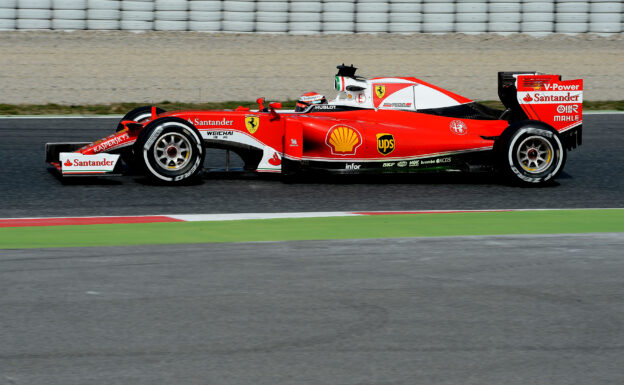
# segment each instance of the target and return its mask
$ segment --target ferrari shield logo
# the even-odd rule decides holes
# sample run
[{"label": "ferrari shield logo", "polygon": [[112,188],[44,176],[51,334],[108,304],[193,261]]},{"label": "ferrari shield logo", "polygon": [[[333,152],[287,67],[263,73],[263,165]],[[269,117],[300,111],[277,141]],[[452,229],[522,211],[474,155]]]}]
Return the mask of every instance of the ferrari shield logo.
[{"label": "ferrari shield logo", "polygon": [[245,119],[245,125],[247,130],[252,134],[253,134],[258,130],[259,126],[259,117],[257,116],[246,116]]},{"label": "ferrari shield logo", "polygon": [[380,99],[384,97],[386,92],[386,88],[385,85],[376,85],[375,88],[375,95]]}]

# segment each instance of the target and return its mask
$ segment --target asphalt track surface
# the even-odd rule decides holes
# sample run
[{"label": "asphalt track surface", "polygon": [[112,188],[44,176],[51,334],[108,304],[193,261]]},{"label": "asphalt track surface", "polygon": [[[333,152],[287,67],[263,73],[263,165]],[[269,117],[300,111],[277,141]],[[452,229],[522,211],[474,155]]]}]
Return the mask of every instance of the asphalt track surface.
[{"label": "asphalt track surface", "polygon": [[410,384],[617,384],[624,378],[624,285],[623,233],[582,235],[463,237],[348,241],[322,241],[24,250],[4,250],[0,257],[0,383],[37,385],[232,384],[276,385],[287,384],[401,385]]},{"label": "asphalt track surface", "polygon": [[[218,175],[210,176],[197,185],[178,187],[152,185],[143,178],[130,176],[114,179],[75,179],[70,183],[63,184],[50,173],[44,161],[44,146],[45,142],[91,141],[110,134],[116,126],[117,119],[105,118],[59,119],[0,119],[0,158],[3,169],[0,178],[2,197],[0,201],[0,217],[123,215],[269,212],[405,210],[540,208],[624,207],[624,115],[586,115],[584,121],[584,144],[570,153],[564,171],[554,186],[543,188],[524,188],[502,185],[489,176],[467,176],[449,175],[430,177],[416,175],[375,179],[345,178],[286,184],[274,177],[261,176],[224,178]],[[214,151],[206,162],[210,167],[223,167],[224,153]]]},{"label": "asphalt track surface", "polygon": [[[57,385],[108,384],[342,384],[346,385],[461,384],[620,384],[624,376],[624,286],[623,233],[544,236],[508,236],[316,241],[17,250],[0,250],[0,384]],[[63,184],[47,171],[42,157],[45,141],[83,141],[108,134],[116,121],[108,119],[0,120],[0,157],[5,168],[1,181],[0,217],[309,211],[591,207],[623,207],[622,159],[623,115],[585,117],[585,145],[570,154],[566,170],[556,186],[536,189],[500,185],[487,178],[389,178],[379,183],[357,180],[287,184],[267,178],[208,178],[198,185],[181,187],[153,186],[137,177]]]}]

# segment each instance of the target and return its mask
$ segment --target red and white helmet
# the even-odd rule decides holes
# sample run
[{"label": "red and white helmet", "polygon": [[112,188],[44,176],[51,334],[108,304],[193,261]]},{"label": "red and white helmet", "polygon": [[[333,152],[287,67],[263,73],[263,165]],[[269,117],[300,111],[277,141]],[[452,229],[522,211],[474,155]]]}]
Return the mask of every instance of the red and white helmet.
[{"label": "red and white helmet", "polygon": [[314,92],[308,92],[301,95],[296,104],[295,111],[299,112],[304,110],[311,105],[318,104],[327,104],[327,100],[324,95]]}]

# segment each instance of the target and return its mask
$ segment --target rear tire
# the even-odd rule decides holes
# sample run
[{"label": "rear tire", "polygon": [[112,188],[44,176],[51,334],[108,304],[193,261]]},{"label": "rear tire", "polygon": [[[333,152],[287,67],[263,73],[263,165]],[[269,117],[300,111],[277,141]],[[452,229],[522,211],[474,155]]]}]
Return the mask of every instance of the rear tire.
[{"label": "rear tire", "polygon": [[509,127],[501,136],[497,145],[497,159],[499,166],[499,170],[503,177],[512,183],[524,185],[542,185],[552,181],[563,169],[566,159],[566,152],[558,132],[552,128],[540,122],[530,122],[522,125]]},{"label": "rear tire", "polygon": [[[115,132],[121,131],[124,127],[121,122],[129,120],[135,121],[139,123],[144,122],[151,118],[151,112],[152,106],[143,106],[134,109],[127,113],[119,122],[116,128]],[[120,150],[120,154],[123,161],[130,170],[135,171],[140,167],[137,164],[136,156],[134,155],[133,146],[128,146]],[[166,112],[165,110],[157,107],[155,113],[160,114]]]},{"label": "rear tire", "polygon": [[198,130],[187,122],[179,118],[171,117],[154,120],[147,125],[140,134],[134,146],[134,153],[137,157],[137,163],[140,163],[146,175],[154,180],[171,184],[177,184],[187,182],[197,177],[201,172],[205,156],[204,145]]}]

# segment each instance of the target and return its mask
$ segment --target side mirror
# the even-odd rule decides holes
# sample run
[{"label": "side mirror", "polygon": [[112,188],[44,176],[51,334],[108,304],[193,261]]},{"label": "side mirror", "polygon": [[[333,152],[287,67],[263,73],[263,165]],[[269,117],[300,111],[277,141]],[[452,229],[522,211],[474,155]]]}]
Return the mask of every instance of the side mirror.
[{"label": "side mirror", "polygon": [[121,125],[131,131],[143,129],[143,124],[133,121],[129,120],[125,120],[121,122]]},{"label": "side mirror", "polygon": [[279,120],[280,118],[279,114],[276,111],[276,109],[281,109],[282,105],[282,104],[278,102],[274,102],[269,104],[270,112],[270,121]]},{"label": "side mirror", "polygon": [[255,101],[258,103],[259,107],[259,111],[262,111],[264,108],[265,98],[263,97],[259,98]]}]

